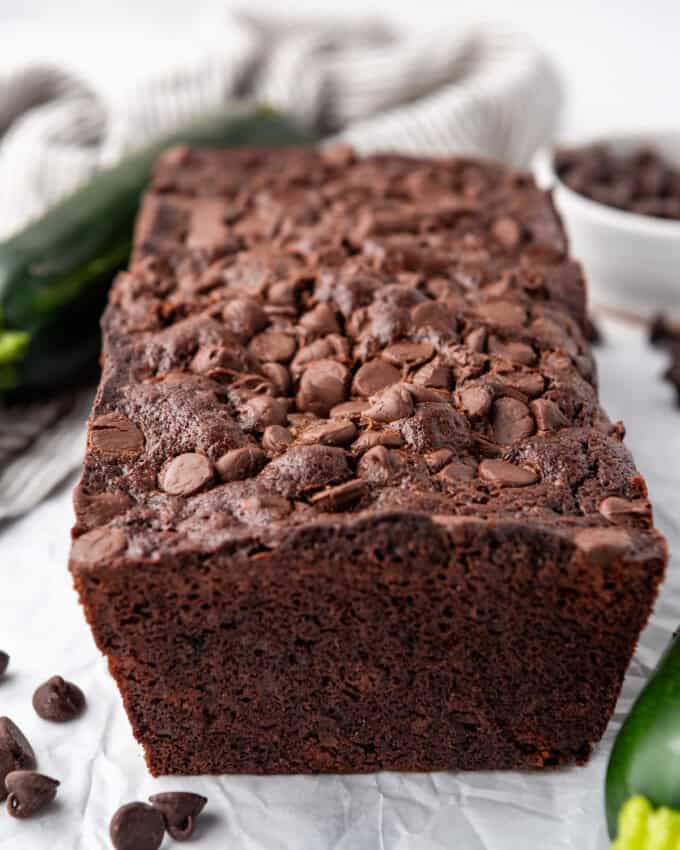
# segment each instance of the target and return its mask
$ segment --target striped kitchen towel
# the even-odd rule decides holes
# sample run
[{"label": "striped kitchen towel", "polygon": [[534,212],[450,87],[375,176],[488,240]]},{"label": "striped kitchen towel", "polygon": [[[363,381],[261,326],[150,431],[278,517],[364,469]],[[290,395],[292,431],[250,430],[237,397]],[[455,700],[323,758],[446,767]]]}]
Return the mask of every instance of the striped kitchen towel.
[{"label": "striped kitchen towel", "polygon": [[[288,111],[313,131],[351,142],[361,153],[379,149],[428,154],[467,153],[497,158],[515,165],[526,165],[534,151],[551,137],[560,105],[560,89],[552,67],[533,43],[516,33],[482,30],[405,34],[374,21],[313,20],[237,15],[215,21],[215,46],[207,51],[203,44],[192,63],[160,69],[155,78],[112,94],[99,91],[58,68],[30,67],[0,71],[0,238],[10,235],[95,172],[128,151],[230,99],[244,98],[268,103]],[[79,464],[84,444],[84,426],[90,391],[74,399],[0,411],[0,520],[21,514],[32,507]]]}]

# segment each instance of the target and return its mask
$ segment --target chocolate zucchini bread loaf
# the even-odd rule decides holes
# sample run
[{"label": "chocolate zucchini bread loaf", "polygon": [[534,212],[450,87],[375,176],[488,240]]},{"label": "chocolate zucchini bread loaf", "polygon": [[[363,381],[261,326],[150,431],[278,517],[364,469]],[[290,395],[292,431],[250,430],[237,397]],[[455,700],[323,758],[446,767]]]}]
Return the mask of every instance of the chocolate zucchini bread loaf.
[{"label": "chocolate zucchini bread loaf", "polygon": [[77,517],[70,565],[85,612],[122,694],[132,726],[154,774],[528,768],[584,761],[603,732],[665,567],[665,544],[653,527],[645,486],[622,442],[623,426],[609,421],[599,406],[593,360],[583,336],[585,286],[550,201],[525,175],[471,159],[428,160],[389,155],[359,159],[347,148],[171,152],[160,160],[140,215],[131,267],[116,280],[104,320],[103,376],[91,418],[85,467],[75,498]]}]

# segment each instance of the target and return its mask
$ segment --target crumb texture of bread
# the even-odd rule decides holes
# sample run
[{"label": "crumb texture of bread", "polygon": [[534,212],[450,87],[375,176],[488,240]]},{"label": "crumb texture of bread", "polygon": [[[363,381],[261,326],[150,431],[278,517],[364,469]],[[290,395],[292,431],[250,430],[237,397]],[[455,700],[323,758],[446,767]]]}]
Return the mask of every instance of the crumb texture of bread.
[{"label": "crumb texture of bread", "polygon": [[343,145],[327,149],[172,150],[159,159],[139,216],[129,270],[117,276],[103,320],[103,375],[90,419],[85,466],[74,499],[77,516],[69,566],[98,646],[105,653],[152,774],[353,772],[407,770],[541,768],[585,761],[604,730],[666,566],[666,543],[654,528],[646,486],[623,442],[623,425],[610,421],[599,405],[594,361],[585,338],[585,286],[551,202],[525,174],[471,158],[421,159],[389,154],[360,158]]}]

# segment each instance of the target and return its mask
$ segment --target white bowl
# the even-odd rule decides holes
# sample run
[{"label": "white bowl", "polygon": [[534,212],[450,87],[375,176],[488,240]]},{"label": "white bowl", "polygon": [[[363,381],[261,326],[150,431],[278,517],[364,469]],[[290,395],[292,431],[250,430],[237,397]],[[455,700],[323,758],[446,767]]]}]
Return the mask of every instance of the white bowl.
[{"label": "white bowl", "polygon": [[[541,187],[552,189],[556,206],[562,217],[569,237],[571,254],[583,264],[588,279],[591,304],[650,316],[661,310],[680,312],[680,221],[661,219],[608,207],[575,192],[559,179],[555,171],[552,150],[541,150],[534,160],[534,172]],[[619,135],[593,140],[608,146],[614,154],[626,154],[642,146],[655,148],[669,162],[680,167],[680,132],[662,132]]]}]

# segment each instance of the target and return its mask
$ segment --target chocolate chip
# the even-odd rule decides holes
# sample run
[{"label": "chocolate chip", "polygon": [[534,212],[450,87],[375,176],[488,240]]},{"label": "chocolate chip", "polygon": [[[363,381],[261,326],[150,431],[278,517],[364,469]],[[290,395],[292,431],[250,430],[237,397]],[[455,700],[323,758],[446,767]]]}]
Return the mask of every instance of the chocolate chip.
[{"label": "chocolate chip", "polygon": [[263,450],[272,454],[278,454],[284,451],[293,441],[293,437],[288,429],[278,425],[271,425],[264,430],[261,442]]},{"label": "chocolate chip", "polygon": [[209,374],[218,370],[241,371],[250,359],[244,354],[244,350],[235,344],[233,346],[219,345],[206,345],[201,347],[192,359],[190,367],[192,371],[198,374]]},{"label": "chocolate chip", "polygon": [[576,534],[574,540],[578,548],[583,552],[590,563],[599,566],[604,566],[625,552],[631,545],[631,537],[625,529],[603,528],[588,528],[579,530]]},{"label": "chocolate chip", "polygon": [[32,702],[36,712],[41,718],[56,722],[67,722],[79,716],[85,708],[85,698],[83,692],[74,684],[65,680],[59,676],[53,676],[35,690]]},{"label": "chocolate chip", "polygon": [[188,452],[172,458],[163,468],[159,476],[159,486],[168,494],[180,496],[188,496],[197,492],[213,480],[214,475],[212,463],[205,455],[193,452]]},{"label": "chocolate chip", "polygon": [[262,361],[286,363],[291,360],[295,353],[297,347],[295,339],[292,335],[274,330],[264,332],[254,336],[249,345],[249,351]]},{"label": "chocolate chip", "polygon": [[364,416],[376,422],[383,422],[387,423],[411,416],[414,410],[413,397],[400,383],[387,388],[371,399],[371,406],[365,411]]},{"label": "chocolate chip", "polygon": [[239,421],[245,431],[262,431],[270,425],[285,425],[288,420],[287,408],[282,400],[263,395],[251,398],[245,403],[240,411]]},{"label": "chocolate chip", "polygon": [[6,798],[5,782],[7,775],[16,770],[33,770],[36,766],[35,756],[31,745],[16,725],[7,717],[0,717],[0,801]]},{"label": "chocolate chip", "polygon": [[512,397],[504,397],[496,400],[493,406],[492,424],[495,440],[502,444],[509,444],[529,436],[535,431],[535,423],[526,404]]},{"label": "chocolate chip", "polygon": [[519,393],[524,397],[534,397],[539,395],[545,390],[545,382],[543,377],[540,373],[533,371],[517,371],[513,372],[500,374],[497,379],[497,382],[506,394],[509,390],[513,390]]},{"label": "chocolate chip", "polygon": [[188,840],[193,833],[196,819],[204,808],[207,802],[207,798],[198,794],[187,792],[167,792],[152,795],[149,799],[153,807],[160,811],[164,818],[166,829],[171,837],[178,841]]},{"label": "chocolate chip", "polygon": [[10,658],[8,654],[4,651],[0,651],[0,679],[4,676],[8,667]]},{"label": "chocolate chip", "polygon": [[123,553],[127,547],[127,538],[121,529],[113,527],[105,527],[96,528],[76,538],[71,548],[71,557],[74,562],[85,564],[95,562],[108,561]]},{"label": "chocolate chip", "polygon": [[493,399],[493,393],[489,388],[479,384],[465,387],[458,392],[458,398],[460,406],[467,416],[471,418],[476,418],[485,416],[489,413]]},{"label": "chocolate chip", "polygon": [[357,453],[361,453],[377,446],[384,446],[392,448],[400,448],[403,444],[403,436],[397,431],[388,428],[381,430],[367,430],[358,437],[352,445],[352,449]]},{"label": "chocolate chip", "polygon": [[366,397],[372,396],[380,390],[399,381],[402,374],[392,365],[381,359],[376,359],[364,363],[355,374],[352,386],[352,393],[358,395]]},{"label": "chocolate chip", "polygon": [[17,770],[9,773],[5,779],[5,787],[8,793],[7,806],[8,813],[14,818],[25,819],[30,817],[38,812],[55,799],[59,782],[42,774],[29,770]]},{"label": "chocolate chip", "polygon": [[344,483],[327,489],[317,493],[310,497],[310,502],[323,511],[335,512],[344,510],[354,505],[364,496],[367,491],[367,486],[365,481],[359,480],[352,480]]},{"label": "chocolate chip", "polygon": [[383,357],[390,362],[398,366],[402,366],[410,368],[423,364],[433,356],[434,352],[434,347],[431,343],[425,342],[401,342],[387,346],[383,352]]},{"label": "chocolate chip", "polygon": [[329,415],[332,417],[346,417],[350,418],[355,417],[359,417],[371,404],[367,401],[357,399],[344,402],[331,408]]},{"label": "chocolate chip", "polygon": [[144,448],[144,436],[140,429],[126,417],[117,412],[111,412],[99,416],[91,423],[89,437],[90,445],[93,450],[105,455],[110,455],[114,457],[139,454]]},{"label": "chocolate chip", "polygon": [[163,842],[165,830],[165,821],[162,813],[158,809],[140,802],[133,802],[120,807],[112,818],[110,825],[110,837],[115,850],[158,850]]},{"label": "chocolate chip", "polygon": [[465,345],[472,351],[478,353],[483,353],[486,347],[487,333],[486,329],[482,327],[472,330],[465,338]]},{"label": "chocolate chip", "polygon": [[314,413],[320,416],[327,416],[331,408],[346,400],[347,385],[349,380],[349,373],[347,367],[336,361],[327,359],[313,362],[306,370],[302,376],[298,393],[296,399],[298,410]]},{"label": "chocolate chip", "polygon": [[530,402],[530,407],[537,424],[538,429],[542,431],[556,431],[568,426],[569,422],[567,418],[556,403],[548,399],[538,399]]},{"label": "chocolate chip", "polygon": [[79,485],[74,494],[74,505],[82,523],[90,527],[102,526],[115,517],[123,513],[134,504],[127,493],[119,491],[112,491],[101,493],[90,493],[85,491],[82,485]]},{"label": "chocolate chip", "polygon": [[256,474],[264,465],[267,459],[265,453],[256,447],[247,446],[229,451],[220,457],[216,463],[216,469],[222,481],[231,482],[245,479]]},{"label": "chocolate chip", "polygon": [[513,218],[509,216],[502,216],[494,221],[491,227],[491,231],[497,242],[507,250],[514,250],[520,243],[522,236],[520,224]]},{"label": "chocolate chip", "polygon": [[538,481],[538,476],[536,472],[526,467],[521,467],[507,461],[494,459],[486,459],[481,461],[478,468],[479,476],[484,480],[501,487],[506,486],[511,487],[532,485]]},{"label": "chocolate chip", "polygon": [[357,466],[358,475],[362,478],[372,483],[383,485],[387,483],[394,473],[397,465],[394,459],[394,453],[382,445],[377,445],[367,450],[360,459]]},{"label": "chocolate chip", "polygon": [[429,300],[417,305],[411,309],[411,317],[415,326],[426,326],[435,329],[449,337],[454,336],[457,325],[456,319],[441,301]]},{"label": "chocolate chip", "polygon": [[340,333],[340,328],[335,314],[331,307],[325,303],[321,303],[316,305],[313,309],[303,315],[298,323],[303,328],[305,332],[320,336],[328,334]]},{"label": "chocolate chip", "polygon": [[222,317],[226,328],[242,342],[247,342],[257,333],[265,328],[269,322],[269,317],[260,304],[250,298],[235,298],[227,303],[222,311]]},{"label": "chocolate chip", "polygon": [[311,425],[303,431],[299,438],[299,442],[303,444],[320,444],[336,446],[342,446],[351,443],[354,439],[357,433],[356,427],[351,421],[338,418],[319,422]]},{"label": "chocolate chip", "polygon": [[488,347],[489,353],[502,357],[514,363],[530,366],[536,362],[536,354],[531,346],[517,341],[502,341],[496,336],[489,337]]},{"label": "chocolate chip", "polygon": [[499,327],[510,328],[521,327],[527,322],[527,312],[522,306],[514,302],[502,301],[492,301],[478,305],[477,310],[478,314],[486,321]]},{"label": "chocolate chip", "polygon": [[443,389],[448,390],[452,384],[452,372],[449,366],[435,362],[431,362],[424,365],[417,370],[413,377],[413,382],[418,385],[436,389]]},{"label": "chocolate chip", "polygon": [[452,462],[443,467],[436,477],[440,481],[445,483],[456,484],[474,479],[476,474],[476,470],[472,465],[460,462]]},{"label": "chocolate chip", "polygon": [[599,512],[607,519],[611,522],[616,524],[629,522],[635,520],[643,519],[647,520],[651,520],[651,507],[649,502],[643,499],[632,500],[620,497],[610,496],[601,501],[598,507]]},{"label": "chocolate chip", "polygon": [[284,365],[279,363],[270,362],[262,364],[262,372],[268,378],[275,390],[276,395],[281,396],[286,396],[290,393],[292,384],[289,370]]},{"label": "chocolate chip", "polygon": [[451,459],[453,455],[452,449],[442,448],[435,451],[427,453],[424,456],[425,461],[430,472],[435,473],[439,472]]}]

